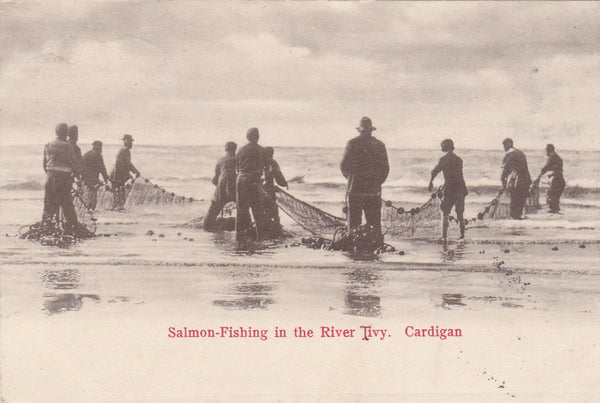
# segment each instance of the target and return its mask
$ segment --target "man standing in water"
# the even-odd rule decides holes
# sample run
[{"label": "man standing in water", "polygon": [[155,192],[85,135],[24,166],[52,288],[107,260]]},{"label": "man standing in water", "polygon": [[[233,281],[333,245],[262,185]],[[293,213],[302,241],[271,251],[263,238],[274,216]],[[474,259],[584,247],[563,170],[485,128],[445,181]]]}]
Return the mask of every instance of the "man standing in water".
[{"label": "man standing in water", "polygon": [[538,183],[543,175],[547,172],[552,172],[551,175],[552,179],[550,187],[547,194],[547,201],[549,205],[549,213],[560,213],[560,198],[565,187],[565,180],[563,174],[563,160],[556,152],[553,144],[547,144],[546,149],[546,153],[548,157],[547,162],[541,170],[541,172],[535,182]]},{"label": "man standing in water", "polygon": [[237,198],[236,236],[238,240],[246,240],[250,235],[251,227],[250,208],[256,225],[256,237],[260,238],[263,234],[263,225],[262,221],[263,209],[260,192],[261,180],[266,161],[265,152],[262,146],[258,145],[259,135],[259,130],[256,128],[250,128],[247,132],[247,139],[249,143],[240,148],[236,156],[237,172],[236,190]]},{"label": "man standing in water", "polygon": [[340,166],[344,177],[348,180],[347,193],[347,209],[348,231],[360,226],[362,219],[363,210],[367,225],[372,227],[378,238],[378,243],[383,244],[383,236],[381,232],[381,187],[389,173],[389,164],[385,144],[371,135],[376,128],[372,125],[371,119],[363,116],[357,129],[360,135],[348,141]]},{"label": "man standing in water", "polygon": [[465,198],[468,193],[463,174],[463,163],[461,158],[454,154],[454,147],[453,140],[446,139],[441,142],[441,151],[447,153],[441,157],[438,163],[432,171],[428,189],[431,192],[433,188],[433,181],[440,171],[443,172],[445,182],[443,188],[443,198],[440,206],[442,213],[442,239],[444,242],[447,238],[447,233],[449,225],[449,215],[452,208],[454,206],[457,216],[460,232],[460,239],[464,239],[465,229],[465,224],[463,216],[465,204]]},{"label": "man standing in water", "polygon": [[218,161],[215,170],[215,175],[212,180],[213,183],[216,187],[209,209],[204,219],[203,226],[204,230],[209,231],[215,230],[217,216],[228,202],[232,201],[236,201],[236,154],[237,144],[233,142],[227,142],[225,146],[226,155]]},{"label": "man standing in water", "polygon": [[132,149],[134,140],[132,136],[126,133],[122,138],[124,145],[119,151],[117,155],[116,162],[110,177],[112,184],[114,199],[112,210],[122,210],[124,207],[126,195],[125,183],[132,178],[131,173],[135,174],[136,179],[141,175],[131,161],[131,154],[130,150]]},{"label": "man standing in water", "polygon": [[65,221],[65,229],[69,232],[77,229],[79,224],[73,203],[72,188],[72,174],[78,174],[77,168],[76,157],[73,148],[67,141],[68,126],[64,123],[60,123],[55,129],[56,139],[46,145],[44,150],[43,167],[47,175],[45,187],[43,221],[48,222],[54,217],[58,215],[59,207],[62,208]]},{"label": "man standing in water", "polygon": [[503,187],[509,192],[510,198],[510,215],[512,219],[522,219],[523,209],[527,199],[531,183],[531,177],[529,172],[525,154],[521,151],[513,147],[513,140],[507,137],[503,142],[504,149],[506,153],[503,160],[503,167],[501,179]]},{"label": "man standing in water", "polygon": [[78,125],[73,125],[68,128],[68,141],[72,148],[73,148],[77,170],[78,172],[82,172],[82,168],[83,164],[81,149],[77,144],[78,138]]},{"label": "man standing in water", "polygon": [[274,158],[274,151],[273,147],[265,147],[266,159],[264,182],[263,190],[266,195],[264,207],[265,217],[265,223],[268,228],[268,233],[274,236],[279,236],[281,232],[280,222],[276,197],[275,183],[283,187],[288,187],[288,183],[281,171],[280,166]]},{"label": "man standing in water", "polygon": [[83,156],[83,180],[85,197],[89,208],[95,210],[97,202],[97,189],[100,184],[99,175],[101,174],[105,182],[109,182],[109,179],[102,155],[102,149],[103,143],[97,140],[93,142],[93,148]]}]

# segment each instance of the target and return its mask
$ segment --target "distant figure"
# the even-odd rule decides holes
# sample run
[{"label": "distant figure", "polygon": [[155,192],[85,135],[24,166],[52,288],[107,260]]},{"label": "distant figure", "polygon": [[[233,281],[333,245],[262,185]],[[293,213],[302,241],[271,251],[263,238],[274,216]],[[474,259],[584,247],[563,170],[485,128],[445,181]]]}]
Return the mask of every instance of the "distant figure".
[{"label": "distant figure", "polygon": [[69,144],[71,145],[74,151],[76,165],[78,173],[81,173],[83,164],[81,149],[77,144],[78,138],[78,125],[73,125],[68,128],[68,133],[67,135]]},{"label": "distant figure", "polygon": [[563,174],[563,160],[556,152],[553,144],[547,144],[546,149],[546,153],[548,157],[547,162],[541,170],[541,172],[535,182],[539,182],[542,176],[547,172],[551,172],[552,181],[547,194],[547,201],[549,205],[549,213],[560,213],[560,198],[565,187],[566,183]]},{"label": "distant figure", "polygon": [[275,183],[283,187],[288,187],[288,183],[282,173],[279,165],[273,157],[274,153],[273,147],[265,147],[266,162],[264,176],[263,190],[267,197],[264,204],[265,218],[269,233],[273,235],[278,235],[281,230],[280,226],[280,222],[276,200],[276,196]]},{"label": "distant figure", "polygon": [[465,205],[465,198],[468,193],[463,174],[463,160],[454,153],[454,145],[452,139],[446,139],[441,142],[441,151],[447,153],[441,157],[438,163],[432,171],[428,189],[432,192],[434,179],[442,170],[445,182],[443,188],[443,198],[440,206],[442,213],[442,240],[446,240],[449,223],[449,215],[452,208],[454,206],[457,216],[460,232],[460,239],[464,239],[465,229],[465,224],[463,216]]},{"label": "distant figure", "polygon": [[258,145],[259,135],[259,130],[256,128],[250,128],[247,132],[247,139],[249,143],[240,148],[236,155],[237,171],[236,191],[237,201],[236,236],[238,240],[246,240],[251,234],[251,227],[250,208],[252,212],[256,226],[256,237],[260,238],[263,234],[263,222],[262,224],[263,207],[261,201],[261,179],[266,161],[265,151],[262,146]]},{"label": "distant figure", "polygon": [[371,225],[380,238],[380,243],[384,243],[381,233],[381,187],[389,172],[389,165],[386,148],[384,143],[372,136],[372,131],[376,130],[371,121],[368,117],[363,117],[357,129],[360,135],[348,141],[341,163],[341,170],[344,176],[348,180],[347,193],[347,214],[349,231],[361,225],[362,217],[362,212],[364,212],[367,225]]},{"label": "distant figure", "polygon": [[510,198],[510,216],[514,219],[522,219],[523,209],[528,196],[529,188],[532,182],[528,168],[525,154],[521,151],[514,148],[512,139],[506,138],[503,142],[504,149],[506,153],[503,160],[503,168],[501,177],[502,185],[509,192]]},{"label": "distant figure", "polygon": [[236,154],[237,144],[233,142],[227,142],[225,146],[226,155],[218,161],[215,170],[215,175],[212,180],[213,183],[216,187],[209,209],[204,219],[203,228],[208,231],[212,231],[215,229],[217,217],[225,205],[231,201],[236,201]]},{"label": "distant figure", "polygon": [[122,139],[125,145],[118,152],[115,165],[111,173],[110,180],[112,184],[114,199],[112,210],[123,210],[126,199],[126,192],[125,185],[128,180],[133,179],[131,173],[135,174],[135,178],[137,178],[141,175],[131,161],[131,154],[130,150],[132,149],[134,140],[131,135],[125,134]]},{"label": "distant figure", "polygon": [[101,183],[99,179],[99,175],[102,175],[104,182],[108,183],[109,179],[102,154],[103,143],[97,140],[92,143],[92,150],[88,151],[83,157],[83,173],[82,171],[84,189],[84,193],[87,205],[90,209],[95,210],[97,203],[97,190]]},{"label": "distant figure", "polygon": [[64,123],[60,123],[55,129],[56,139],[46,145],[44,150],[43,167],[47,175],[45,187],[43,221],[48,222],[54,217],[58,218],[59,208],[62,208],[65,221],[65,230],[71,231],[77,228],[79,224],[73,203],[72,188],[72,174],[78,174],[76,160],[76,156],[72,146],[67,141],[68,126]]}]

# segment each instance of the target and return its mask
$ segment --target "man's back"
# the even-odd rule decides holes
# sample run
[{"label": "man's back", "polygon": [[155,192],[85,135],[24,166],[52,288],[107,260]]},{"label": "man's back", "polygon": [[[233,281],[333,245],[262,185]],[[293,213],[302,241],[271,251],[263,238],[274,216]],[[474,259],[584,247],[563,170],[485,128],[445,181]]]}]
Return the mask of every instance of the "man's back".
[{"label": "man's back", "polygon": [[263,147],[257,144],[249,143],[240,148],[236,156],[238,174],[242,175],[256,177],[257,179],[261,177],[265,164],[265,152]]},{"label": "man's back", "polygon": [[564,173],[563,172],[563,161],[561,157],[555,152],[553,152],[548,158],[548,159],[545,165],[542,169],[542,173],[548,172],[551,171],[556,175]]},{"label": "man's back", "polygon": [[82,156],[83,164],[83,176],[85,181],[89,183],[96,183],[98,180],[98,176],[101,172],[105,178],[107,177],[106,170],[103,159],[102,155],[94,150],[90,150]]},{"label": "man's back", "polygon": [[350,180],[348,191],[352,193],[379,193],[382,184],[385,180],[389,172],[389,164],[386,149],[384,143],[372,136],[360,135],[348,141],[341,164],[341,170],[344,176]]},{"label": "man's back", "polygon": [[445,190],[450,191],[457,191],[462,194],[467,195],[468,193],[463,174],[463,160],[451,151],[440,158],[438,165],[433,169],[436,176],[440,169],[443,173],[445,181]]},{"label": "man's back", "polygon": [[517,176],[517,186],[527,186],[531,183],[531,179],[530,174],[528,168],[526,157],[524,153],[517,149],[513,148],[507,152],[504,158],[503,162],[504,170],[503,168],[502,180],[505,181],[511,173],[511,172],[515,172]]},{"label": "man's back", "polygon": [[45,145],[44,156],[44,166],[47,171],[72,172],[75,167],[74,164],[74,157],[73,150],[70,144],[67,141],[56,139]]}]

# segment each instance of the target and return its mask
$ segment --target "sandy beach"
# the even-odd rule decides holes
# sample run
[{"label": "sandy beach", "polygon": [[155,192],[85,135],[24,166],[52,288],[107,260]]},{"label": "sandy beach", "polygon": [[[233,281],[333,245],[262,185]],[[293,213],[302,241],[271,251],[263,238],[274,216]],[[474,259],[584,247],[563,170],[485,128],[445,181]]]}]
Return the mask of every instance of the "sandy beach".
[{"label": "sandy beach", "polygon": [[[108,212],[99,215],[98,237],[63,250],[12,237],[2,237],[1,304],[2,393],[5,401],[75,402],[80,401],[326,401],[476,401],[485,400],[552,401],[593,401],[600,391],[597,382],[599,351],[594,335],[600,328],[600,274],[597,263],[600,256],[600,243],[578,230],[575,237],[558,239],[550,229],[544,238],[532,235],[557,217],[541,213],[523,221],[496,221],[491,228],[474,227],[464,243],[452,241],[445,247],[429,240],[387,239],[398,251],[384,254],[374,261],[358,261],[343,253],[296,247],[297,237],[263,245],[253,251],[236,249],[232,233],[213,234],[176,225],[194,217],[192,208],[169,208],[169,219],[157,219],[157,208],[141,208],[130,213]],[[222,327],[266,330],[266,341],[256,337],[168,337],[182,329],[218,330]],[[414,330],[434,328],[461,329],[461,337],[417,337]],[[352,337],[323,337],[323,329],[354,329]],[[386,336],[364,339],[366,327],[386,330]],[[295,337],[294,329],[314,330],[313,337]],[[556,370],[562,366],[578,367],[577,375]],[[275,328],[286,330],[286,337],[275,337]],[[16,231],[16,226],[4,225],[3,232]],[[499,234],[493,242],[485,233]]]}]

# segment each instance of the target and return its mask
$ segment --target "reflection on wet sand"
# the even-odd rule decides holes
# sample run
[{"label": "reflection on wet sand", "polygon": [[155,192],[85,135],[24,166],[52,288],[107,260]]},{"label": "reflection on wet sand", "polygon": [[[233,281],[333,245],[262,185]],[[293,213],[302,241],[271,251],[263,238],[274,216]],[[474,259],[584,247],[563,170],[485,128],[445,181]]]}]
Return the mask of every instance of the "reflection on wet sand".
[{"label": "reflection on wet sand", "polygon": [[465,306],[466,304],[462,302],[462,300],[465,296],[463,294],[445,293],[443,294],[442,295],[442,307],[448,309],[449,309],[454,306]]},{"label": "reflection on wet sand", "polygon": [[49,299],[45,301],[43,310],[47,312],[50,315],[61,313],[68,311],[77,311],[81,309],[83,305],[83,299],[88,298],[99,303],[100,299],[99,295],[91,294],[70,294],[48,294],[44,296]]},{"label": "reflection on wet sand", "polygon": [[[45,299],[42,310],[52,315],[68,311],[77,311],[81,309],[83,305],[83,299],[88,298],[94,301],[100,302],[100,296],[93,294],[84,294],[68,293],[64,294],[44,294]],[[79,287],[80,277],[79,269],[62,269],[60,270],[45,270],[41,277],[42,283],[48,288],[60,290],[66,289],[71,290]]]},{"label": "reflection on wet sand", "polygon": [[442,244],[441,258],[443,263],[452,263],[464,259],[465,255],[465,244],[461,242],[457,244],[452,248],[449,247],[447,243]]},{"label": "reflection on wet sand", "polygon": [[73,289],[79,286],[80,275],[79,270],[75,269],[64,269],[60,270],[45,270],[41,276],[41,280],[44,285],[49,288],[56,289]]},{"label": "reflection on wet sand", "polygon": [[376,292],[378,287],[381,282],[381,276],[374,271],[376,270],[369,268],[359,268],[349,272],[343,273],[346,278],[345,283],[346,290],[345,293],[345,314],[359,316],[376,317],[380,316],[382,308],[381,305],[381,299]]},{"label": "reflection on wet sand", "polygon": [[[264,271],[252,272],[241,272],[237,271],[229,276],[234,282],[229,293],[226,294],[227,299],[221,299],[213,301],[213,305],[229,310],[267,309],[269,305],[274,303],[273,293],[275,286],[273,282],[260,281],[259,279],[267,275]],[[250,277],[253,281],[247,281]]]}]

